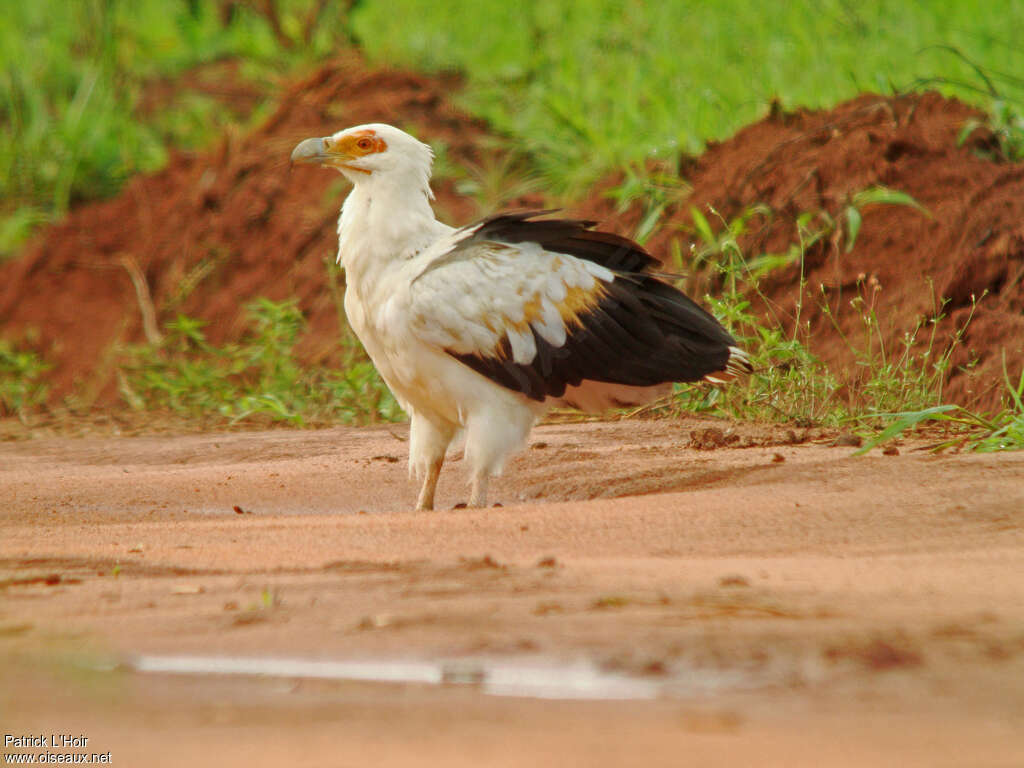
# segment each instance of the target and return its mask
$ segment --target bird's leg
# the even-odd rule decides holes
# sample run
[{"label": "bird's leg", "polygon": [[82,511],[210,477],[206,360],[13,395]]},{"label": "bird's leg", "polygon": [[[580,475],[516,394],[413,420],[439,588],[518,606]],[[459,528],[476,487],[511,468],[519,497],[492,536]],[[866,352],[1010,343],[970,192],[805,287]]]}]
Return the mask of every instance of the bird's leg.
[{"label": "bird's leg", "polygon": [[441,469],[443,464],[444,457],[443,455],[428,464],[423,484],[421,488],[416,507],[417,511],[424,510],[432,510],[434,507],[434,500],[436,488]]},{"label": "bird's leg", "polygon": [[488,485],[490,478],[500,475],[504,464],[509,455],[522,447],[540,411],[533,406],[502,399],[471,412],[466,425],[466,437],[465,460],[470,469],[471,487],[469,506],[478,508],[487,506]]},{"label": "bird's leg", "polygon": [[487,504],[487,495],[489,479],[487,473],[474,473],[471,483],[471,494],[468,506],[475,508],[485,507]]},{"label": "bird's leg", "polygon": [[445,457],[445,453],[454,433],[454,426],[441,421],[431,420],[413,409],[411,413],[410,452],[410,473],[423,480],[416,507],[417,510],[430,510],[434,508],[434,500],[438,479]]}]

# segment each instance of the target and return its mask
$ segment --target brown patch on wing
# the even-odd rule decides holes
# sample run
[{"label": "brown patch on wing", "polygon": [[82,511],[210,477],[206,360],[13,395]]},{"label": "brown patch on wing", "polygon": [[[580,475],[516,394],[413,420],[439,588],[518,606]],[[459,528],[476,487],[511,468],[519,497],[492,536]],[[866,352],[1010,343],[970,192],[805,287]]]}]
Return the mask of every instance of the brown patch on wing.
[{"label": "brown patch on wing", "polygon": [[539,292],[534,294],[533,298],[526,302],[523,307],[524,313],[524,318],[523,322],[514,324],[517,329],[523,330],[533,322],[541,318],[542,310],[542,301]]},{"label": "brown patch on wing", "polygon": [[[553,302],[568,332],[583,326],[581,316],[593,310],[607,293],[604,284],[595,278],[593,286],[589,289],[566,286],[566,298],[560,302]],[[543,307],[545,299],[539,291],[523,304],[523,320],[516,322],[504,317],[506,328],[512,328],[521,333],[527,333],[534,322],[544,322]]]},{"label": "brown patch on wing", "polygon": [[592,311],[607,294],[606,285],[600,280],[595,279],[594,284],[590,289],[575,287],[567,287],[567,297],[556,305],[563,321],[569,329],[583,327],[581,316]]}]

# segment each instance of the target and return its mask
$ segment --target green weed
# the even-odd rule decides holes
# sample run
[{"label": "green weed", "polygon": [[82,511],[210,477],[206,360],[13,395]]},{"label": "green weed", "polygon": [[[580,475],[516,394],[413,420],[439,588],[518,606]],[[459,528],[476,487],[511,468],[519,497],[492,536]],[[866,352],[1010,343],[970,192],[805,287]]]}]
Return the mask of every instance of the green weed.
[{"label": "green weed", "polygon": [[730,330],[750,356],[754,371],[745,381],[730,384],[723,390],[712,389],[694,398],[702,388],[691,385],[677,385],[677,404],[685,410],[711,412],[742,419],[793,423],[800,426],[836,426],[850,417],[850,411],[846,403],[839,395],[841,384],[837,377],[808,349],[807,340],[796,337],[801,329],[789,334],[779,325],[767,324],[749,311],[750,302],[737,293],[705,298],[714,313]]},{"label": "green weed", "polygon": [[135,410],[165,409],[186,417],[235,423],[243,421],[282,422],[298,426],[327,423],[360,423],[401,420],[402,412],[355,341],[347,336],[346,365],[339,371],[302,365],[294,353],[305,324],[295,301],[275,302],[260,298],[247,306],[249,327],[241,342],[216,346],[206,340],[203,321],[181,315],[167,323],[160,342],[126,347],[122,353],[119,381],[122,398]]},{"label": "green weed", "polygon": [[42,380],[43,375],[53,366],[33,351],[19,348],[10,341],[0,338],[0,415],[24,417],[29,411],[45,402],[49,388]]},{"label": "green weed", "polygon": [[654,233],[666,211],[671,207],[681,202],[691,190],[691,185],[663,164],[658,168],[651,168],[648,164],[643,166],[631,165],[624,169],[624,180],[608,193],[617,203],[618,212],[623,213],[634,205],[640,205],[642,209],[642,216],[632,237],[642,245]]},{"label": "green weed", "polygon": [[[748,260],[740,241],[755,222],[770,222],[773,214],[766,206],[753,206],[727,222],[711,208],[712,219],[692,208],[693,234],[698,241],[691,254],[690,282],[700,275],[702,288],[719,287],[717,295],[705,297],[712,310],[750,355],[754,373],[745,380],[728,385],[724,390],[687,385],[677,386],[675,405],[689,411],[714,412],[736,418],[791,422],[802,426],[860,423],[881,413],[916,411],[941,405],[942,388],[952,353],[962,337],[963,327],[946,340],[938,337],[938,324],[943,318],[943,303],[938,301],[930,318],[905,334],[898,350],[887,350],[875,307],[879,287],[876,281],[862,279],[850,304],[859,314],[863,327],[862,340],[855,344],[841,333],[826,296],[806,296],[804,262],[808,249],[825,239],[838,250],[848,251],[858,234],[862,207],[882,203],[921,207],[906,194],[878,186],[855,194],[840,208],[845,214],[836,218],[824,211],[806,212],[796,218],[797,240],[784,255],[763,254]],[[810,327],[800,319],[806,301],[816,301],[858,361],[856,373],[840,379],[811,352]],[[759,287],[760,280],[775,268],[799,263],[799,297],[791,323],[783,323],[781,318],[756,316],[751,310],[753,298],[768,304]],[[856,211],[856,224],[851,225],[850,211]]]},{"label": "green weed", "polygon": [[[973,76],[970,81],[958,82],[945,77],[935,77],[920,79],[915,86],[933,86],[937,84],[953,85],[972,93],[987,97],[987,115],[984,119],[972,118],[966,121],[958,135],[957,144],[962,147],[978,128],[988,130],[990,137],[982,137],[971,149],[978,155],[989,160],[1016,162],[1024,159],[1024,79],[1017,74],[988,66],[974,60],[954,45],[942,44],[930,46],[935,50],[949,55],[969,67]],[[996,61],[996,65],[1001,67],[1006,63]]]},{"label": "green weed", "polygon": [[975,301],[967,318],[946,340],[938,337],[938,325],[944,318],[945,300],[933,298],[933,308],[929,317],[918,321],[916,327],[905,332],[896,350],[887,347],[875,306],[880,287],[875,279],[860,279],[858,283],[858,293],[849,303],[859,314],[863,332],[861,346],[856,346],[842,333],[825,296],[821,300],[822,311],[832,322],[835,331],[853,354],[857,362],[857,369],[848,379],[857,404],[853,411],[862,418],[882,412],[936,406],[941,403],[944,383],[951,364],[951,358],[973,316],[980,298]]},{"label": "green weed", "polygon": [[[845,227],[843,231],[845,243],[844,252],[849,253],[853,250],[861,226],[864,208],[871,205],[902,205],[914,208],[931,219],[931,213],[909,194],[880,185],[876,186],[855,192],[843,206],[841,215],[844,220]],[[838,230],[841,226],[833,222],[833,228]]]},{"label": "green weed", "polygon": [[993,417],[986,417],[956,405],[942,405],[915,411],[897,413],[877,414],[878,418],[892,420],[885,428],[866,443],[856,454],[860,455],[903,434],[907,430],[922,423],[931,421],[957,427],[959,432],[954,438],[944,440],[932,446],[932,450],[939,451],[952,447],[963,448],[979,452],[990,452],[1010,450],[1024,450],[1024,369],[1016,385],[1012,383],[1006,370],[1004,360],[1004,375],[1009,405]]},{"label": "green weed", "polygon": [[1002,99],[994,99],[991,105],[986,119],[973,118],[966,121],[958,135],[958,146],[962,146],[978,128],[985,128],[991,133],[992,139],[985,146],[973,148],[976,153],[991,160],[1018,162],[1024,160],[1024,105],[1015,103]]}]

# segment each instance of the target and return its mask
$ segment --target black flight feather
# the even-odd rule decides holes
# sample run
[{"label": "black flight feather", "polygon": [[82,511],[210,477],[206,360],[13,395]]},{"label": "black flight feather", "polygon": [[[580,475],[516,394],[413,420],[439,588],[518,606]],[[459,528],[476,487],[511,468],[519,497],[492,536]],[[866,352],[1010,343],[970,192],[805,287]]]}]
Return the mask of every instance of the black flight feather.
[{"label": "black flight feather", "polygon": [[467,246],[478,241],[494,241],[508,243],[535,242],[548,251],[563,253],[600,264],[611,270],[628,273],[645,271],[658,265],[658,261],[632,240],[610,233],[591,230],[597,222],[585,220],[563,219],[537,219],[553,210],[508,213],[500,214],[483,220],[472,237],[460,245]]}]

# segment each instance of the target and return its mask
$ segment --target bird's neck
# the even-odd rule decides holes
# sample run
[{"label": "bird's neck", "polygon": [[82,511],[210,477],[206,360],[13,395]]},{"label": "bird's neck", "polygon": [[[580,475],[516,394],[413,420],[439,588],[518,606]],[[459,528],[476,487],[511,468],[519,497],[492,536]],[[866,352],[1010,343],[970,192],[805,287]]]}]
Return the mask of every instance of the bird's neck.
[{"label": "bird's neck", "polygon": [[349,283],[358,282],[371,270],[378,271],[395,262],[406,261],[437,238],[440,225],[431,207],[429,186],[417,180],[375,174],[354,180],[354,187],[344,203],[338,229],[339,237],[339,260],[345,267]]}]

